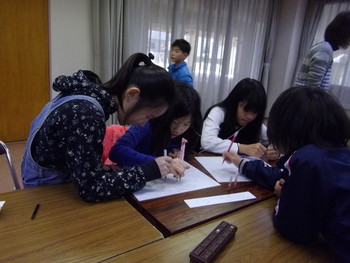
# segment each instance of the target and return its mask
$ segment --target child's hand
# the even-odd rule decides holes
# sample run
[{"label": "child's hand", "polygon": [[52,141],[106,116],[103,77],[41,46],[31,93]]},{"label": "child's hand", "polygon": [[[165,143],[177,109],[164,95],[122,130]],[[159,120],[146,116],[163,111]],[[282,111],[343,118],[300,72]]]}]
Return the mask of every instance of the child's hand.
[{"label": "child's hand", "polygon": [[223,155],[224,160],[228,162],[228,163],[232,163],[236,166],[238,167],[240,162],[241,162],[242,158],[240,156],[233,152],[224,152]]},{"label": "child's hand", "polygon": [[175,177],[183,177],[186,169],[189,169],[190,167],[187,163],[183,162],[178,158],[174,158],[176,159],[172,159],[170,167],[169,172],[170,173],[174,174]]},{"label": "child's hand", "polygon": [[280,198],[281,192],[282,187],[285,182],[285,180],[283,179],[281,179],[277,181],[275,185],[275,190],[274,192],[277,197]]},{"label": "child's hand", "polygon": [[260,143],[256,143],[252,144],[248,144],[250,145],[244,144],[240,144],[239,149],[239,153],[241,154],[245,154],[249,156],[254,156],[258,158],[260,158],[266,154],[267,148]]},{"label": "child's hand", "polygon": [[180,157],[180,153],[179,149],[175,149],[175,147],[169,154],[170,157],[175,158],[179,158]]},{"label": "child's hand", "polygon": [[155,159],[155,160],[157,164],[162,178],[166,176],[169,172],[171,164],[172,158],[168,156],[163,156]]},{"label": "child's hand", "polygon": [[269,145],[267,148],[266,155],[266,159],[269,161],[273,161],[277,160],[280,156],[280,154],[275,148],[273,145]]}]

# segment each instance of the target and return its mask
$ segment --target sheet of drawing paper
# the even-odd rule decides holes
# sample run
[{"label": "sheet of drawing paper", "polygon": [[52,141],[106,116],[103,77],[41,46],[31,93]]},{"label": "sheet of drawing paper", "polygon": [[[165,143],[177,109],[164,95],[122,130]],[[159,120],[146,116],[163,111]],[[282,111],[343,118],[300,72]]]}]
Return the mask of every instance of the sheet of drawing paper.
[{"label": "sheet of drawing paper", "polygon": [[180,179],[182,180],[176,180],[173,175],[169,174],[166,179],[160,179],[154,180],[147,182],[144,188],[134,193],[134,196],[140,201],[158,198],[191,191],[218,186],[221,185],[196,168],[191,165],[190,164],[190,168],[185,172],[185,176]]},{"label": "sheet of drawing paper", "polygon": [[[223,157],[221,156],[197,156],[199,157],[195,157],[200,164],[219,182],[229,182],[232,175],[233,175],[235,179],[235,175],[239,172],[236,166],[231,163],[232,164],[230,164],[226,162],[222,163],[223,161]],[[238,177],[237,181],[240,182],[247,182],[252,181],[243,175],[239,174]]]}]

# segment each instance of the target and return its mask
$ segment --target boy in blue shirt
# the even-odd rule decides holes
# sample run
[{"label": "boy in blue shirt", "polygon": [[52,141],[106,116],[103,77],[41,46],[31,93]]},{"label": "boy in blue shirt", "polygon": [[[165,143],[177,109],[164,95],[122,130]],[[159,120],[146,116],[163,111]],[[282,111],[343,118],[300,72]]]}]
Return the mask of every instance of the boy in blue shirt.
[{"label": "boy in blue shirt", "polygon": [[170,56],[170,61],[174,64],[171,64],[168,68],[168,70],[174,80],[174,81],[187,83],[189,86],[193,87],[193,83],[192,76],[187,67],[187,62],[186,64],[185,60],[188,56],[190,53],[191,48],[190,43],[183,39],[177,39],[172,43],[171,47]]}]

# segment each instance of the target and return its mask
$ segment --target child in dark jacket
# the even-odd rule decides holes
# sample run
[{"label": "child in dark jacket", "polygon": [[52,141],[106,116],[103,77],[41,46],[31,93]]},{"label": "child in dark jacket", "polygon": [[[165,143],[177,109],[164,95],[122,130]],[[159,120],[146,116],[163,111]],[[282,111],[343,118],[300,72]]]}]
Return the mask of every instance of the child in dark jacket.
[{"label": "child in dark jacket", "polygon": [[[275,187],[275,193],[279,199],[276,206],[273,219],[275,228],[284,236],[293,241],[303,243],[309,243],[316,239],[320,232],[338,257],[340,262],[350,262],[350,218],[349,214],[350,208],[350,149],[348,145],[350,137],[350,122],[343,108],[332,95],[319,88],[315,88],[299,86],[291,88],[285,91],[278,97],[271,110],[268,123],[268,135],[270,140],[280,152],[285,155],[279,167],[272,168],[263,165],[262,161],[254,160],[250,161],[243,159],[234,153],[225,153],[224,158],[238,166],[240,171],[244,173],[249,168],[254,180],[272,181],[269,184],[277,180]],[[273,174],[276,169],[283,169],[279,174]],[[255,172],[252,172],[251,166],[255,166]]]},{"label": "child in dark jacket", "polygon": [[138,126],[132,125],[128,130],[116,143],[112,148],[109,155],[109,159],[121,166],[132,166],[142,164],[154,159],[164,154],[164,150],[173,158],[170,169],[172,172],[176,168],[180,161],[179,154],[182,138],[187,139],[186,153],[191,153],[198,143],[201,126],[201,122],[202,118],[200,108],[200,97],[196,90],[184,83],[176,83],[175,88],[175,104],[161,117],[153,119],[143,126]]}]

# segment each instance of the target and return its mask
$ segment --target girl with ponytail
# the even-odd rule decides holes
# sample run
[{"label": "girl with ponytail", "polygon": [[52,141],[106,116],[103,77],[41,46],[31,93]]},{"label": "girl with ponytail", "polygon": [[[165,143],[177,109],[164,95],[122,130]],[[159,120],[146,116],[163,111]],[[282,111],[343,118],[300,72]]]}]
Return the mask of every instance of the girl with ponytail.
[{"label": "girl with ponytail", "polygon": [[[101,159],[103,148],[102,142],[104,138],[106,128],[105,122],[111,114],[117,111],[119,124],[124,125],[132,124],[143,125],[149,120],[164,114],[172,103],[174,95],[174,84],[172,78],[166,70],[152,63],[150,58],[142,53],[136,53],[129,58],[111,80],[103,85],[96,73],[86,70],[80,70],[71,76],[59,76],[54,80],[53,89],[60,93],[48,103],[33,121],[31,127],[22,164],[23,187],[33,187],[42,185],[66,183],[70,182],[74,184],[77,194],[85,201],[99,201],[117,198],[123,195],[132,193],[142,188],[149,181],[166,175],[169,171],[171,157],[166,156],[157,158],[142,165],[125,168],[119,171],[103,169]],[[185,169],[179,171],[180,175]]]}]

